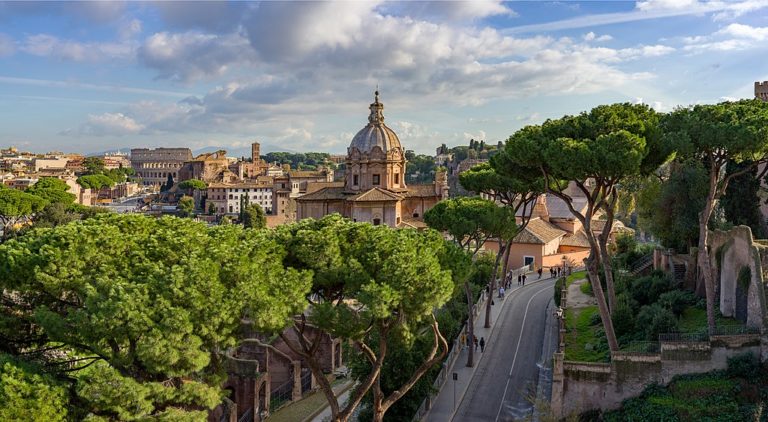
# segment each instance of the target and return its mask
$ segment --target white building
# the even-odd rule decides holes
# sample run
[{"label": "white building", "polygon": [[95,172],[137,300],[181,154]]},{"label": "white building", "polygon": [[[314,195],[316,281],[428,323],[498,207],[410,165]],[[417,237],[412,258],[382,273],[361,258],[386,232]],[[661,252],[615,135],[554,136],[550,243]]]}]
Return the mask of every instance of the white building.
[{"label": "white building", "polygon": [[270,183],[260,183],[247,182],[243,183],[228,184],[213,183],[208,186],[207,193],[207,204],[214,203],[217,214],[238,214],[240,211],[241,198],[246,196],[248,204],[258,204],[269,215],[272,211],[273,185]]}]

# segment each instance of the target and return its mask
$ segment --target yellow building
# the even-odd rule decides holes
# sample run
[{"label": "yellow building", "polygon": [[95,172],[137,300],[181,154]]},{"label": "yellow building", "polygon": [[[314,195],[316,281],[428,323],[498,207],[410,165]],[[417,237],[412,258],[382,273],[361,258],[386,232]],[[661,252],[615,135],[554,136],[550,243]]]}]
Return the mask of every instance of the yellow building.
[{"label": "yellow building", "polygon": [[394,227],[424,227],[423,214],[440,200],[448,197],[448,188],[446,175],[444,171],[437,172],[434,183],[407,186],[405,181],[406,165],[405,151],[396,133],[384,124],[383,107],[376,90],[375,101],[370,106],[368,124],[355,135],[347,151],[343,186],[327,186],[297,198],[297,219],[310,218],[320,218],[325,215],[338,213],[357,222],[368,222],[375,225],[384,224]]}]

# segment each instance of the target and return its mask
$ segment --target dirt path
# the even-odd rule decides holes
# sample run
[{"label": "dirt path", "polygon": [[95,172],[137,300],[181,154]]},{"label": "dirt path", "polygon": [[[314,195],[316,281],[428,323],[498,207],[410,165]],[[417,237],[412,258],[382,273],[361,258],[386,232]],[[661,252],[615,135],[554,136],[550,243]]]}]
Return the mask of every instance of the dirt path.
[{"label": "dirt path", "polygon": [[594,297],[587,295],[581,292],[580,287],[583,284],[589,282],[585,279],[575,280],[569,287],[568,286],[566,303],[568,308],[582,308],[587,306],[596,305],[596,301]]}]

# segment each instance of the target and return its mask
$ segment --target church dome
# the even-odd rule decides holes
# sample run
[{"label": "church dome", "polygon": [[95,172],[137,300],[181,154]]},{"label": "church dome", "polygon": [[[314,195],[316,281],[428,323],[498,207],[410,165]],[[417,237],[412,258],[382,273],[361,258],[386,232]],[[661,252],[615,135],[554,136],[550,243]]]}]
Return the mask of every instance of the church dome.
[{"label": "church dome", "polygon": [[381,148],[382,152],[387,153],[394,149],[402,149],[399,139],[395,132],[384,124],[383,108],[383,104],[379,102],[379,92],[375,91],[375,101],[370,106],[369,123],[354,136],[349,148],[350,153],[355,148],[362,154],[370,153],[373,148],[377,146]]}]

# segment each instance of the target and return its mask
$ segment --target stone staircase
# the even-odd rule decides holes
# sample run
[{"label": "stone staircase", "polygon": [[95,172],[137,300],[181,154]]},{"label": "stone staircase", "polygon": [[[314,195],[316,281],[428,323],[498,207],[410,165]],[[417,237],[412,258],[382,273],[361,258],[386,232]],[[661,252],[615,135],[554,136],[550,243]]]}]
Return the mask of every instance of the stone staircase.
[{"label": "stone staircase", "polygon": [[642,273],[647,270],[653,266],[653,254],[648,254],[640,258],[630,265],[630,273],[636,276]]}]

